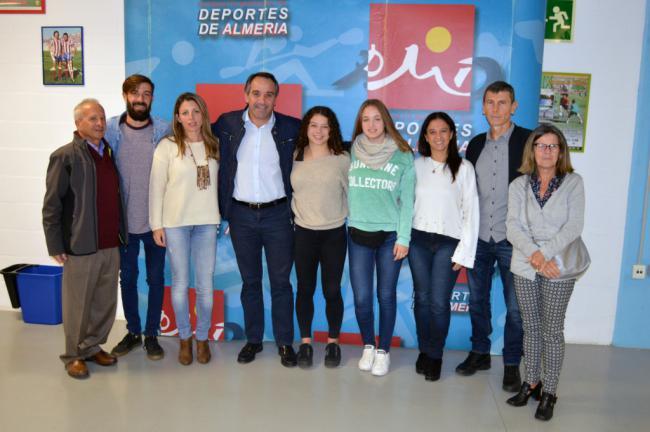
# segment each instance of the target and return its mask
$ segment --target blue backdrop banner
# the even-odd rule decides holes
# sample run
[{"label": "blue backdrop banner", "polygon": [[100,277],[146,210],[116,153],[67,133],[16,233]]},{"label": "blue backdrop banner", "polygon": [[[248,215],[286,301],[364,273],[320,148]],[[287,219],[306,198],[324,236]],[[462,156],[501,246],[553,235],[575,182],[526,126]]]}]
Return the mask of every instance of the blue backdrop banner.
[{"label": "blue backdrop banner", "polygon": [[[223,111],[244,108],[243,84],[249,74],[262,70],[271,71],[281,84],[291,84],[300,91],[280,92],[279,104],[298,116],[314,105],[327,105],[335,111],[340,121],[345,139],[349,139],[358,106],[370,96],[386,101],[401,133],[412,145],[416,143],[422,121],[430,111],[446,110],[457,123],[459,143],[463,150],[471,137],[488,129],[482,113],[482,97],[485,86],[496,80],[506,80],[515,86],[519,108],[513,120],[522,126],[535,127],[537,120],[543,46],[545,2],[536,0],[416,1],[321,0],[317,2],[293,0],[194,1],[152,0],[125,0],[126,74],[141,73],[150,76],[156,85],[153,113],[170,119],[175,98],[184,91],[197,91],[206,97],[213,121]],[[214,286],[225,294],[225,331],[227,339],[243,337],[243,315],[239,297],[241,282],[230,240],[227,236],[219,239]],[[401,337],[405,347],[417,347],[412,305],[412,280],[406,259],[398,283],[398,311],[395,335]],[[453,313],[447,348],[468,349],[471,329],[467,312],[468,293],[465,284],[459,283],[452,299]],[[501,282],[496,274],[493,281],[493,352],[500,353],[505,312]],[[346,268],[342,284],[345,311],[342,331],[357,333],[352,293]],[[314,331],[327,330],[322,293],[316,293]],[[271,339],[269,286],[265,278],[266,338]],[[146,281],[142,271],[140,282],[142,315],[146,304]]]}]

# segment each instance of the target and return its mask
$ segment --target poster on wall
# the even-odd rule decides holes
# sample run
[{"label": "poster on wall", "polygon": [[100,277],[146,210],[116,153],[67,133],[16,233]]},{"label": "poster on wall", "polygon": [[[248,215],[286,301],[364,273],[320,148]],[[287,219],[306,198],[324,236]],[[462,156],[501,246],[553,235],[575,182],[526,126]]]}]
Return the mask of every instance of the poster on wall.
[{"label": "poster on wall", "polygon": [[0,14],[45,14],[45,0],[0,0]]},{"label": "poster on wall", "polygon": [[574,13],[575,9],[575,0],[547,0],[545,24],[545,40],[557,42],[573,42]]},{"label": "poster on wall", "polygon": [[562,130],[566,138],[570,151],[579,152],[585,152],[585,140],[588,110],[590,82],[591,74],[543,72],[542,75],[539,111],[539,122],[552,124]]},{"label": "poster on wall", "polygon": [[58,26],[60,27],[42,27],[42,51],[43,85],[61,85],[84,86],[83,50],[83,27]]}]

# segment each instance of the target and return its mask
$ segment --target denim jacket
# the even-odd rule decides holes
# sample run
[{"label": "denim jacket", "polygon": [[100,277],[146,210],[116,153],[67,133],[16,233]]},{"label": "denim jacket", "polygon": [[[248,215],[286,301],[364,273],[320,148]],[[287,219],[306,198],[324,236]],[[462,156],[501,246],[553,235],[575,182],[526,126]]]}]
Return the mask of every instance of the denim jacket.
[{"label": "denim jacket", "polygon": [[[238,165],[237,158],[237,153],[245,133],[245,125],[243,119],[244,110],[223,113],[212,126],[212,132],[219,139],[220,157],[220,164],[218,176],[218,191],[219,209],[222,219],[229,220],[235,180]],[[288,199],[286,206],[290,206],[291,190],[290,176],[293,163],[293,155],[300,124],[299,119],[275,112],[275,122],[272,132],[280,160],[280,165],[285,192]]]},{"label": "denim jacket", "polygon": [[[119,148],[122,139],[122,135],[120,125],[126,117],[126,111],[121,115],[110,118],[107,122],[105,137],[105,140],[109,142],[114,152],[115,158],[115,162],[118,163],[120,155]],[[171,132],[169,123],[157,117],[152,116],[151,119],[153,126],[153,137],[152,146],[156,146],[162,138],[169,135]]]}]

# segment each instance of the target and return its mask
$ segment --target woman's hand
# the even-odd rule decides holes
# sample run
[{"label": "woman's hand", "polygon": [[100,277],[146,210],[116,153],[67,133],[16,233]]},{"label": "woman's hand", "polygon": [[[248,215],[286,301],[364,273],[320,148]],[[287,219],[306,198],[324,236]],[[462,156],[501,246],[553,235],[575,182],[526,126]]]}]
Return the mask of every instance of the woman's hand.
[{"label": "woman's hand", "polygon": [[541,253],[542,252],[538,250],[532,254],[528,259],[528,261],[535,270],[539,272],[543,267],[546,263],[545,256]]},{"label": "woman's hand", "polygon": [[452,266],[452,270],[454,271],[458,271],[464,268],[462,265],[454,262]]},{"label": "woman's hand", "polygon": [[158,246],[162,247],[166,247],[166,241],[165,236],[164,229],[160,228],[152,231],[154,241]]},{"label": "woman's hand", "polygon": [[397,261],[402,259],[406,257],[408,253],[409,248],[407,247],[396,243],[394,246],[393,252],[394,256],[394,260]]},{"label": "woman's hand", "polygon": [[555,279],[560,276],[560,272],[558,266],[554,259],[549,259],[543,266],[539,272],[541,274],[545,277],[549,279]]}]

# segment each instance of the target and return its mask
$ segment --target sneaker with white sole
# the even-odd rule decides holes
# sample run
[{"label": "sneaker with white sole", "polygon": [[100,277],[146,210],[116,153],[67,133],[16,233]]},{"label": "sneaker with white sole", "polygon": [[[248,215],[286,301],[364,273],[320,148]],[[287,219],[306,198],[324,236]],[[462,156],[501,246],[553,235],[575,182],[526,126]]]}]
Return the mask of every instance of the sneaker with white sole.
[{"label": "sneaker with white sole", "polygon": [[375,358],[371,373],[375,376],[383,376],[387,374],[389,370],[390,364],[390,354],[383,350],[380,349],[376,351]]},{"label": "sneaker with white sole", "polygon": [[362,356],[358,364],[360,370],[365,371],[370,371],[373,367],[375,359],[375,353],[376,351],[374,345],[365,345],[363,351]]}]

